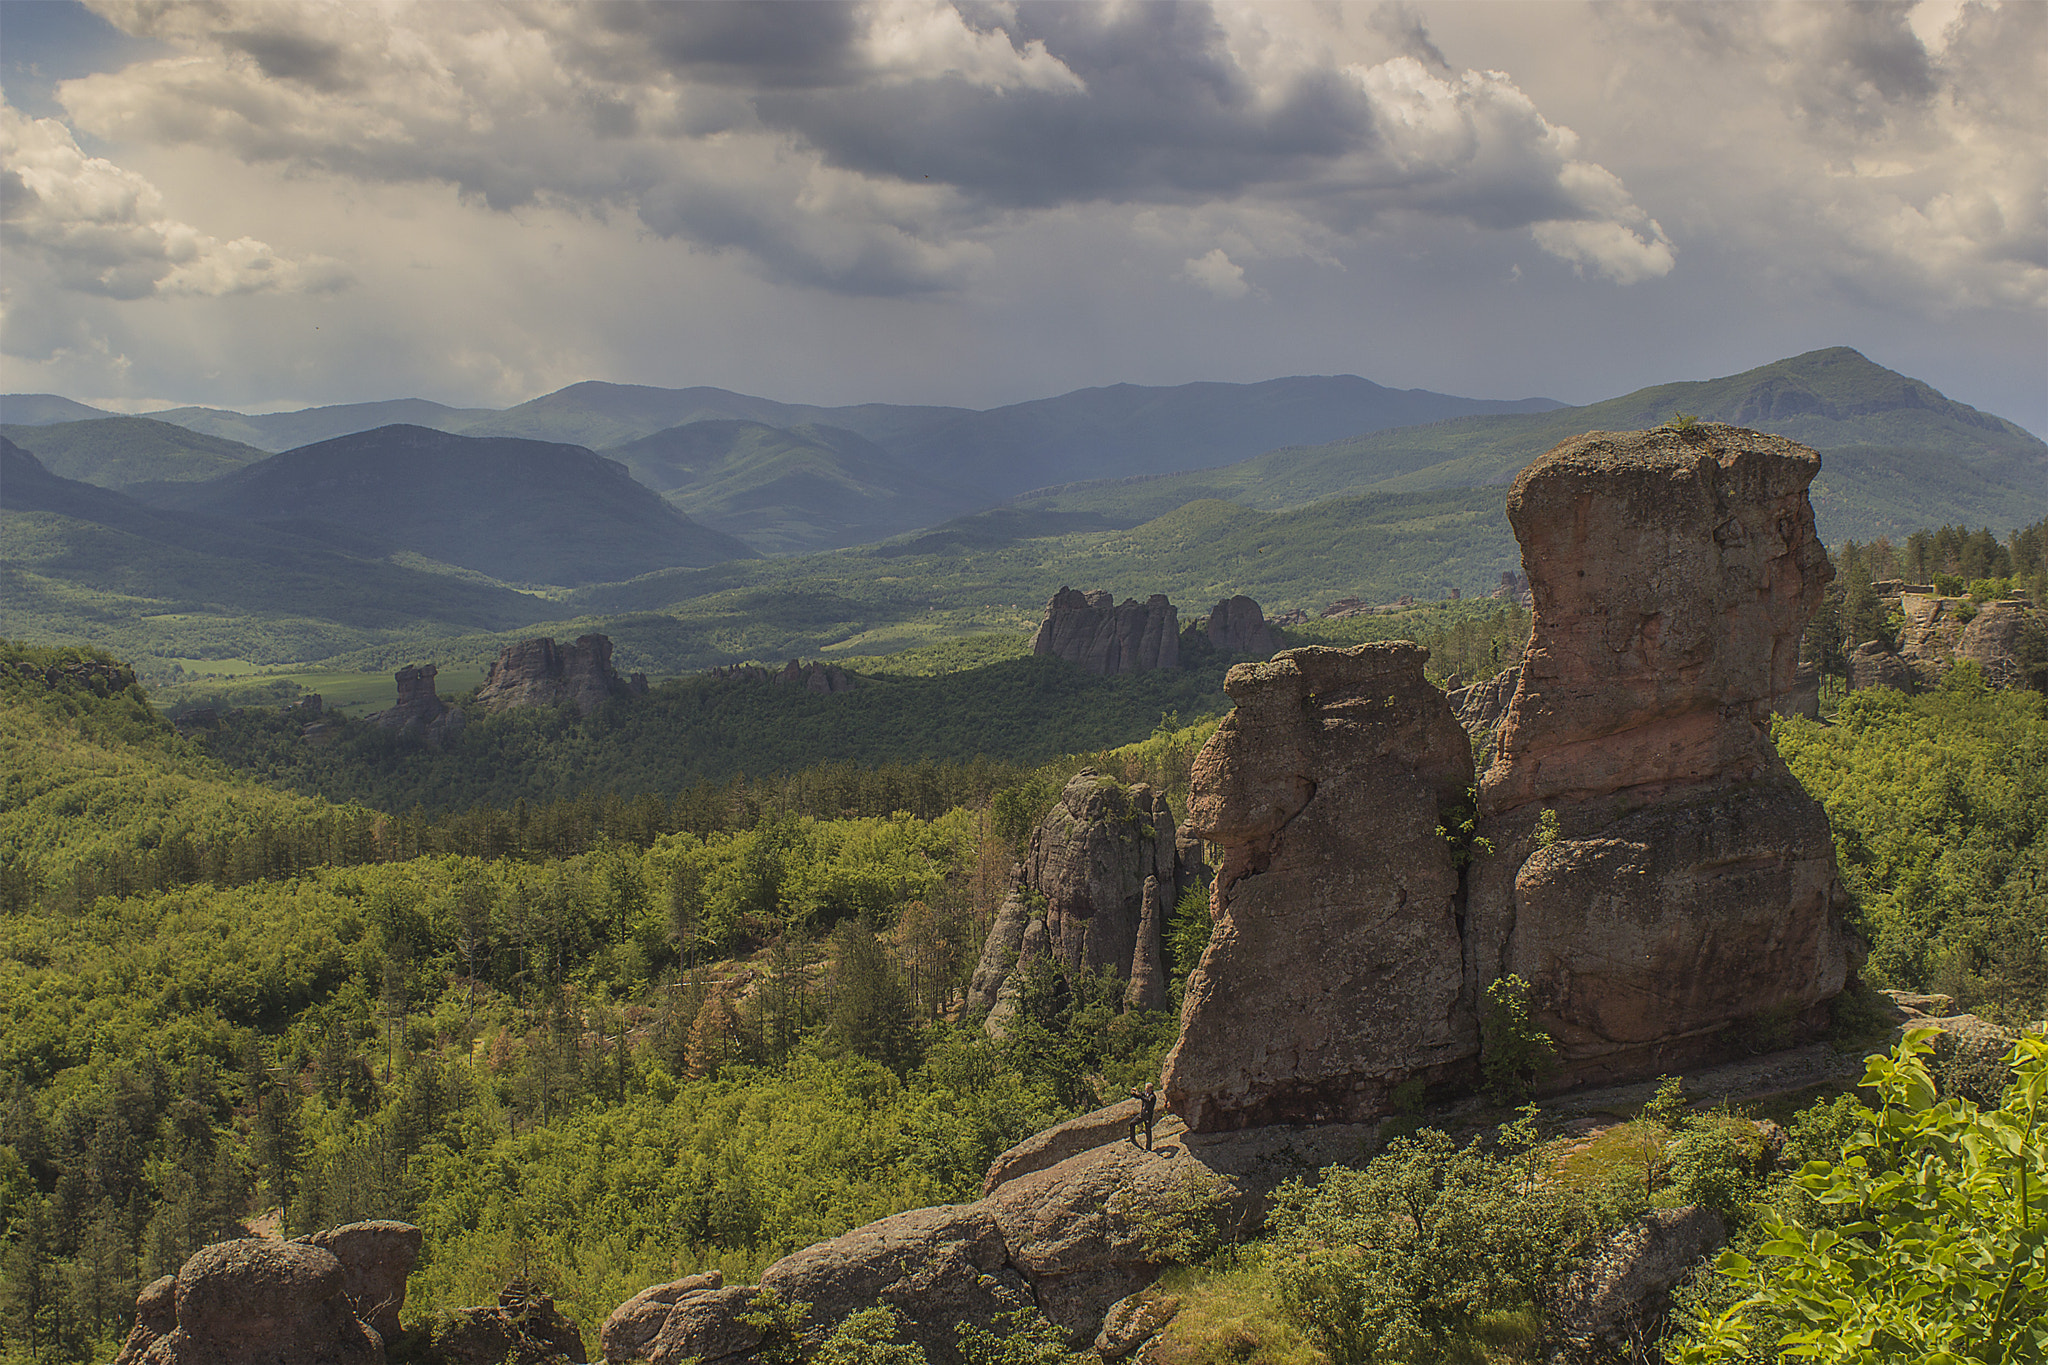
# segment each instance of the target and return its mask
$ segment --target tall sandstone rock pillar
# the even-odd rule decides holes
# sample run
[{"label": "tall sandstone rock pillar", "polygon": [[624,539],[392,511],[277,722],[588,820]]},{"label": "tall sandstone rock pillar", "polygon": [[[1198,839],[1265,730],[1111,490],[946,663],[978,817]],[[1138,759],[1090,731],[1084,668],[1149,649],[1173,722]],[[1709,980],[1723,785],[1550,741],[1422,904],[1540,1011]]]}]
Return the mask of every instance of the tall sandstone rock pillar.
[{"label": "tall sandstone rock pillar", "polygon": [[1436,1078],[1477,1053],[1477,1029],[1467,994],[1457,912],[1459,876],[1453,851],[1437,828],[1465,799],[1473,777],[1469,740],[1443,696],[1423,675],[1427,651],[1407,643],[1285,650],[1270,663],[1231,668],[1224,687],[1236,706],[1195,762],[1188,828],[1223,848],[1223,863],[1212,886],[1212,940],[1188,985],[1179,1040],[1165,1067],[1166,1102],[1197,1132],[1299,1122],[1355,1122],[1387,1112],[1391,1089],[1411,1077]]},{"label": "tall sandstone rock pillar", "polygon": [[1814,451],[1785,439],[1715,423],[1685,429],[1588,434],[1560,444],[1523,470],[1507,501],[1535,601],[1534,632],[1480,792],[1481,832],[1495,848],[1469,871],[1466,928],[1472,998],[1510,972],[1529,982],[1537,1019],[1559,1044],[1558,1085],[1652,1074],[1729,1050],[1731,1024],[1814,1025],[1845,982],[1850,954],[1828,820],[1779,759],[1768,734],[1773,700],[1795,687],[1800,636],[1830,576],[1805,490],[1820,466]]}]

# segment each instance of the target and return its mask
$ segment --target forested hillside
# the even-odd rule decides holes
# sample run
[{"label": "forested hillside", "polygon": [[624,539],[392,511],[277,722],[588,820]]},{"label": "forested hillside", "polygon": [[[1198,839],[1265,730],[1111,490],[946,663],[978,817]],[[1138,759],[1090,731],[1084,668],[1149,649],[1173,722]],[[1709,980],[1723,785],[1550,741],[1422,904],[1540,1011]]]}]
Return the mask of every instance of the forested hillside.
[{"label": "forested hillside", "polygon": [[[155,718],[124,667],[99,655],[14,647],[5,653],[0,992],[0,1347],[9,1361],[105,1359],[142,1283],[261,1212],[288,1231],[383,1214],[414,1219],[428,1236],[407,1302],[420,1312],[489,1300],[515,1272],[546,1286],[590,1334],[606,1311],[643,1286],[714,1265],[741,1281],[784,1252],[894,1210],[971,1197],[990,1157],[1015,1140],[1155,1072],[1175,1017],[1131,1012],[1089,979],[1049,980],[1005,1041],[957,1017],[963,983],[1019,842],[1075,766],[1161,784],[1183,810],[1189,765],[1208,728],[1160,729],[1141,745],[1044,764],[838,765],[626,799],[564,786],[565,799],[404,816],[280,794],[227,772]],[[1288,1268],[1288,1245],[1311,1246],[1421,1172],[1440,1182],[1447,1233],[1430,1256],[1468,1257],[1478,1235],[1502,1250],[1477,1286],[1499,1310],[1460,1309],[1413,1247],[1342,1292],[1429,1313],[1475,1360],[1520,1361],[1543,1327],[1538,1282],[1646,1205],[1709,1200],[1758,1243],[1763,1215],[1812,1209],[1791,1186],[1742,1176],[1759,1129],[1662,1099],[1602,1144],[1544,1145],[1541,1127],[1469,1148],[1425,1133],[1346,1184],[1293,1193],[1268,1248],[1238,1248],[1183,1281],[1190,1341],[1232,1319],[1267,1359],[1351,1360],[1336,1302]],[[1961,1006],[2020,1021],[2048,1006],[2040,888],[2048,868],[2048,718],[2039,695],[1990,692],[1962,668],[1931,695],[1858,694],[1829,727],[1786,721],[1778,739],[1794,770],[1828,807],[1868,937],[1873,983],[1954,992]],[[1859,1122],[1845,1101],[1815,1108],[1792,1126],[1792,1151],[1825,1158]],[[1198,899],[1168,936],[1178,982],[1207,936]],[[1537,1160],[1570,1177],[1542,1201],[1513,1195]],[[1488,636],[1473,628],[1440,644],[1477,662],[1491,655]]]}]

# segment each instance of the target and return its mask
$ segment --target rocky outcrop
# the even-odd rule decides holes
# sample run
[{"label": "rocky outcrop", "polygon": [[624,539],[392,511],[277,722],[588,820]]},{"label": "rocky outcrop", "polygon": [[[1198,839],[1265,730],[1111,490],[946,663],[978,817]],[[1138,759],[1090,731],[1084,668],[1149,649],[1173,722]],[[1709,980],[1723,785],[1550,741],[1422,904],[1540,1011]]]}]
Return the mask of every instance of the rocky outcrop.
[{"label": "rocky outcrop", "polygon": [[1597,1352],[1625,1351],[1633,1342],[1656,1339],[1674,1286],[1698,1263],[1727,1242],[1727,1230],[1723,1218],[1711,1208],[1692,1205],[1651,1211],[1595,1248],[1583,1268],[1565,1283],[1558,1306],[1559,1333],[1577,1350]]},{"label": "rocky outcrop", "polygon": [[[1168,1239],[1196,1247],[1258,1232],[1277,1185],[1304,1170],[1359,1159],[1372,1130],[1347,1124],[1196,1136],[1169,1117],[1157,1127],[1157,1152],[1148,1152],[1126,1141],[1128,1106],[1114,1106],[1033,1138],[1034,1154],[1005,1153],[992,1168],[983,1200],[901,1213],[792,1254],[768,1268],[759,1287],[812,1305],[808,1328],[813,1344],[851,1312],[883,1302],[899,1310],[904,1336],[941,1365],[960,1361],[954,1327],[961,1321],[987,1327],[996,1314],[1034,1305],[1083,1349],[1106,1330],[1112,1310],[1149,1285],[1172,1260]],[[694,1355],[706,1365],[737,1365],[760,1341],[740,1320],[757,1288],[699,1288],[676,1296],[659,1328],[646,1336],[647,1291],[633,1300],[637,1354],[607,1354],[608,1361],[674,1365]],[[1143,1326],[1134,1306],[1117,1318],[1116,1340],[1128,1339]],[[1044,1158],[1090,1138],[1087,1145],[1047,1162]]]},{"label": "rocky outcrop", "polygon": [[1248,596],[1238,595],[1217,603],[1208,614],[1205,628],[1209,643],[1217,652],[1233,655],[1253,655],[1264,660],[1283,647],[1284,641],[1266,621],[1259,603]]},{"label": "rocky outcrop", "polygon": [[[1144,783],[1127,787],[1088,768],[1072,778],[1034,832],[1014,888],[990,931],[970,989],[971,1002],[990,1001],[989,1028],[999,1034],[1016,1005],[1019,969],[1043,953],[1069,976],[1094,975],[1106,966],[1125,982],[1142,973],[1155,983],[1162,1002],[1165,897],[1180,890],[1182,877],[1174,819],[1165,797]],[[1158,901],[1149,920],[1146,913],[1146,884],[1155,878]]]},{"label": "rocky outcrop", "polygon": [[1801,664],[1789,690],[1774,695],[1771,701],[1772,712],[1778,716],[1799,717],[1815,720],[1819,719],[1820,689],[1820,672],[1813,664]]},{"label": "rocky outcrop", "polygon": [[457,1308],[436,1325],[432,1339],[433,1352],[448,1365],[501,1365],[509,1360],[519,1365],[580,1365],[586,1358],[580,1332],[550,1298],[517,1279],[500,1294],[497,1305]]},{"label": "rocky outcrop", "polygon": [[166,1275],[150,1283],[138,1294],[136,1319],[112,1365],[137,1365],[157,1340],[170,1334],[177,1329],[175,1294],[176,1275]]},{"label": "rocky outcrop", "polygon": [[[269,1365],[280,1360],[299,1365],[383,1365],[385,1354],[380,1336],[357,1318],[343,1292],[346,1275],[341,1261],[329,1251],[305,1244],[251,1238],[212,1244],[185,1261],[170,1285],[157,1280],[138,1298],[138,1323],[119,1359],[143,1365]],[[167,1327],[136,1352],[142,1332]]]},{"label": "rocky outcrop", "polygon": [[739,664],[710,669],[706,675],[717,680],[763,684],[793,688],[817,695],[832,695],[852,691],[855,685],[851,676],[841,667],[816,661],[807,664],[792,658],[781,671],[750,664]]},{"label": "rocky outcrop", "polygon": [[152,1282],[137,1298],[137,1321],[116,1359],[116,1365],[269,1365],[282,1361],[307,1365],[383,1365],[385,1342],[396,1338],[407,1278],[418,1255],[421,1231],[403,1222],[375,1221],[336,1227],[290,1242],[251,1238],[213,1244],[192,1255],[176,1274]]},{"label": "rocky outcrop", "polygon": [[[382,728],[395,730],[437,746],[459,733],[467,720],[462,710],[448,706],[439,696],[435,684],[438,669],[432,664],[403,667],[395,675],[397,698],[394,706],[367,716],[366,721]],[[314,714],[320,710],[315,698]]]},{"label": "rocky outcrop", "polygon": [[1988,684],[2002,688],[2048,688],[2048,616],[2019,600],[1997,600],[1985,603],[1964,628],[1955,649],[1955,658],[1977,662]]},{"label": "rocky outcrop", "polygon": [[1852,691],[1875,687],[1886,687],[1910,693],[1916,689],[1917,678],[1912,666],[1881,641],[1872,640],[1858,646],[1848,657],[1848,685]]},{"label": "rocky outcrop", "polygon": [[1505,713],[1519,679],[1519,665],[1508,668],[1491,678],[1448,692],[1447,698],[1452,709],[1466,730],[1475,735],[1492,731]]},{"label": "rocky outcrop", "polygon": [[611,665],[612,643],[604,634],[580,635],[573,645],[560,646],[551,638],[539,637],[506,647],[495,661],[476,696],[489,712],[570,705],[587,716],[610,699],[647,691],[644,674],[622,679]]},{"label": "rocky outcrop", "polygon": [[1176,608],[1163,595],[1155,594],[1142,604],[1131,598],[1117,606],[1111,593],[1100,590],[1084,592],[1065,586],[1048,601],[1045,616],[1032,644],[1033,655],[1050,655],[1102,675],[1176,668],[1179,662],[1179,628]]},{"label": "rocky outcrop", "polygon": [[600,1348],[604,1360],[614,1365],[645,1358],[667,1320],[674,1305],[686,1296],[723,1287],[722,1273],[714,1270],[646,1289],[612,1312],[600,1330]]},{"label": "rocky outcrop", "polygon": [[417,1260],[423,1238],[419,1227],[389,1219],[356,1223],[316,1232],[298,1240],[332,1253],[343,1267],[341,1292],[359,1319],[375,1329],[385,1341],[394,1340],[399,1332],[399,1314],[404,1301],[407,1280]]},{"label": "rocky outcrop", "polygon": [[1481,830],[1494,852],[1472,865],[1466,907],[1470,999],[1509,973],[1530,983],[1534,1017],[1560,1048],[1554,1086],[1654,1074],[1726,1051],[1730,1024],[1766,1014],[1817,1027],[1847,977],[1849,946],[1827,817],[1787,770],[1768,737],[1772,702],[1796,685],[1800,635],[1830,576],[1805,491],[1820,462],[1805,446],[1719,424],[1678,431],[1590,434],[1561,444],[1523,470],[1507,505],[1531,578],[1536,620],[1515,695],[1500,725],[1498,754],[1480,782]]},{"label": "rocky outcrop", "polygon": [[1165,915],[1160,880],[1154,875],[1146,877],[1141,900],[1141,914],[1129,972],[1124,1004],[1130,1009],[1163,1010],[1168,1002],[1166,971],[1163,956]]},{"label": "rocky outcrop", "polygon": [[1459,876],[1453,850],[1438,829],[1467,798],[1473,779],[1469,738],[1422,670],[1428,651],[1403,642],[1284,651],[1269,664],[1233,667],[1224,686],[1236,706],[1195,761],[1188,827],[1224,851],[1212,889],[1213,936],[1186,989],[1180,1036],[1163,1074],[1168,1105],[1198,1132],[1292,1122],[1357,1122],[1387,1112],[1391,1089],[1413,1077],[1437,1078],[1476,1055],[1479,1037],[1467,996],[1457,911]]}]

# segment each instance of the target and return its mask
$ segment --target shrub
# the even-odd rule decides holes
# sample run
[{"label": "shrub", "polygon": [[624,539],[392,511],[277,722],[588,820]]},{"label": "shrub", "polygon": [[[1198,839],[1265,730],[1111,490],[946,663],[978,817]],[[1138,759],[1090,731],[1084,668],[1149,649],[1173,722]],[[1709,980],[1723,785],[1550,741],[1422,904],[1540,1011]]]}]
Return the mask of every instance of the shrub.
[{"label": "shrub", "polygon": [[813,1365],[928,1365],[928,1357],[920,1346],[898,1342],[899,1323],[894,1309],[885,1304],[852,1313],[828,1335],[813,1358]]},{"label": "shrub", "polygon": [[2041,1360],[2048,1344],[2048,1147],[2037,1136],[2048,1087],[2048,1038],[2023,1036],[2010,1055],[2016,1078],[1997,1109],[1984,1112],[1964,1098],[1939,1099],[1925,1062],[1934,1030],[1914,1029],[1889,1056],[1872,1056],[1862,1084],[1879,1094],[1881,1110],[1851,1112],[1855,1125],[1837,1161],[1810,1160],[1793,1182],[1818,1205],[1843,1219],[1835,1226],[1767,1219],[1760,1264],[1731,1250],[1720,1258],[1717,1271],[1747,1287],[1747,1297],[1710,1318],[1695,1318],[1668,1358],[1680,1365],[1751,1359],[1757,1353],[1831,1361],[1911,1361],[1934,1365],[2008,1365]]},{"label": "shrub", "polygon": [[1583,1220],[1570,1195],[1555,1181],[1539,1179],[1525,1151],[1490,1157],[1477,1140],[1460,1149],[1441,1131],[1425,1128],[1412,1139],[1397,1139],[1362,1171],[1330,1166],[1315,1186],[1291,1180],[1276,1192],[1269,1251],[1284,1305],[1336,1365],[1360,1365],[1389,1357],[1417,1365],[1433,1365],[1490,1318],[1539,1304],[1563,1276],[1583,1237]]},{"label": "shrub", "polygon": [[1493,982],[1487,989],[1487,1006],[1482,1022],[1482,1071],[1488,1093],[1501,1103],[1520,1102],[1554,1068],[1556,1048],[1549,1034],[1536,1026],[1529,1005],[1530,984],[1512,973]]}]

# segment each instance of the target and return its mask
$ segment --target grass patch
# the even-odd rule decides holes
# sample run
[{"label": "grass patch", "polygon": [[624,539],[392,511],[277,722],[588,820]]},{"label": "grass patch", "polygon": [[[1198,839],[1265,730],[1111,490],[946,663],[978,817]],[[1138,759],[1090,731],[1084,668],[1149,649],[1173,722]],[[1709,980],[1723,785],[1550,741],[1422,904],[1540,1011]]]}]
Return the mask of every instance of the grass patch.
[{"label": "grass patch", "polygon": [[1181,1299],[1181,1309],[1162,1334],[1143,1350],[1139,1358],[1146,1365],[1237,1365],[1241,1362],[1263,1365],[1328,1365],[1328,1357],[1308,1341],[1280,1304],[1278,1284],[1262,1258],[1253,1251],[1228,1269],[1175,1268],[1162,1279],[1157,1292]]}]

